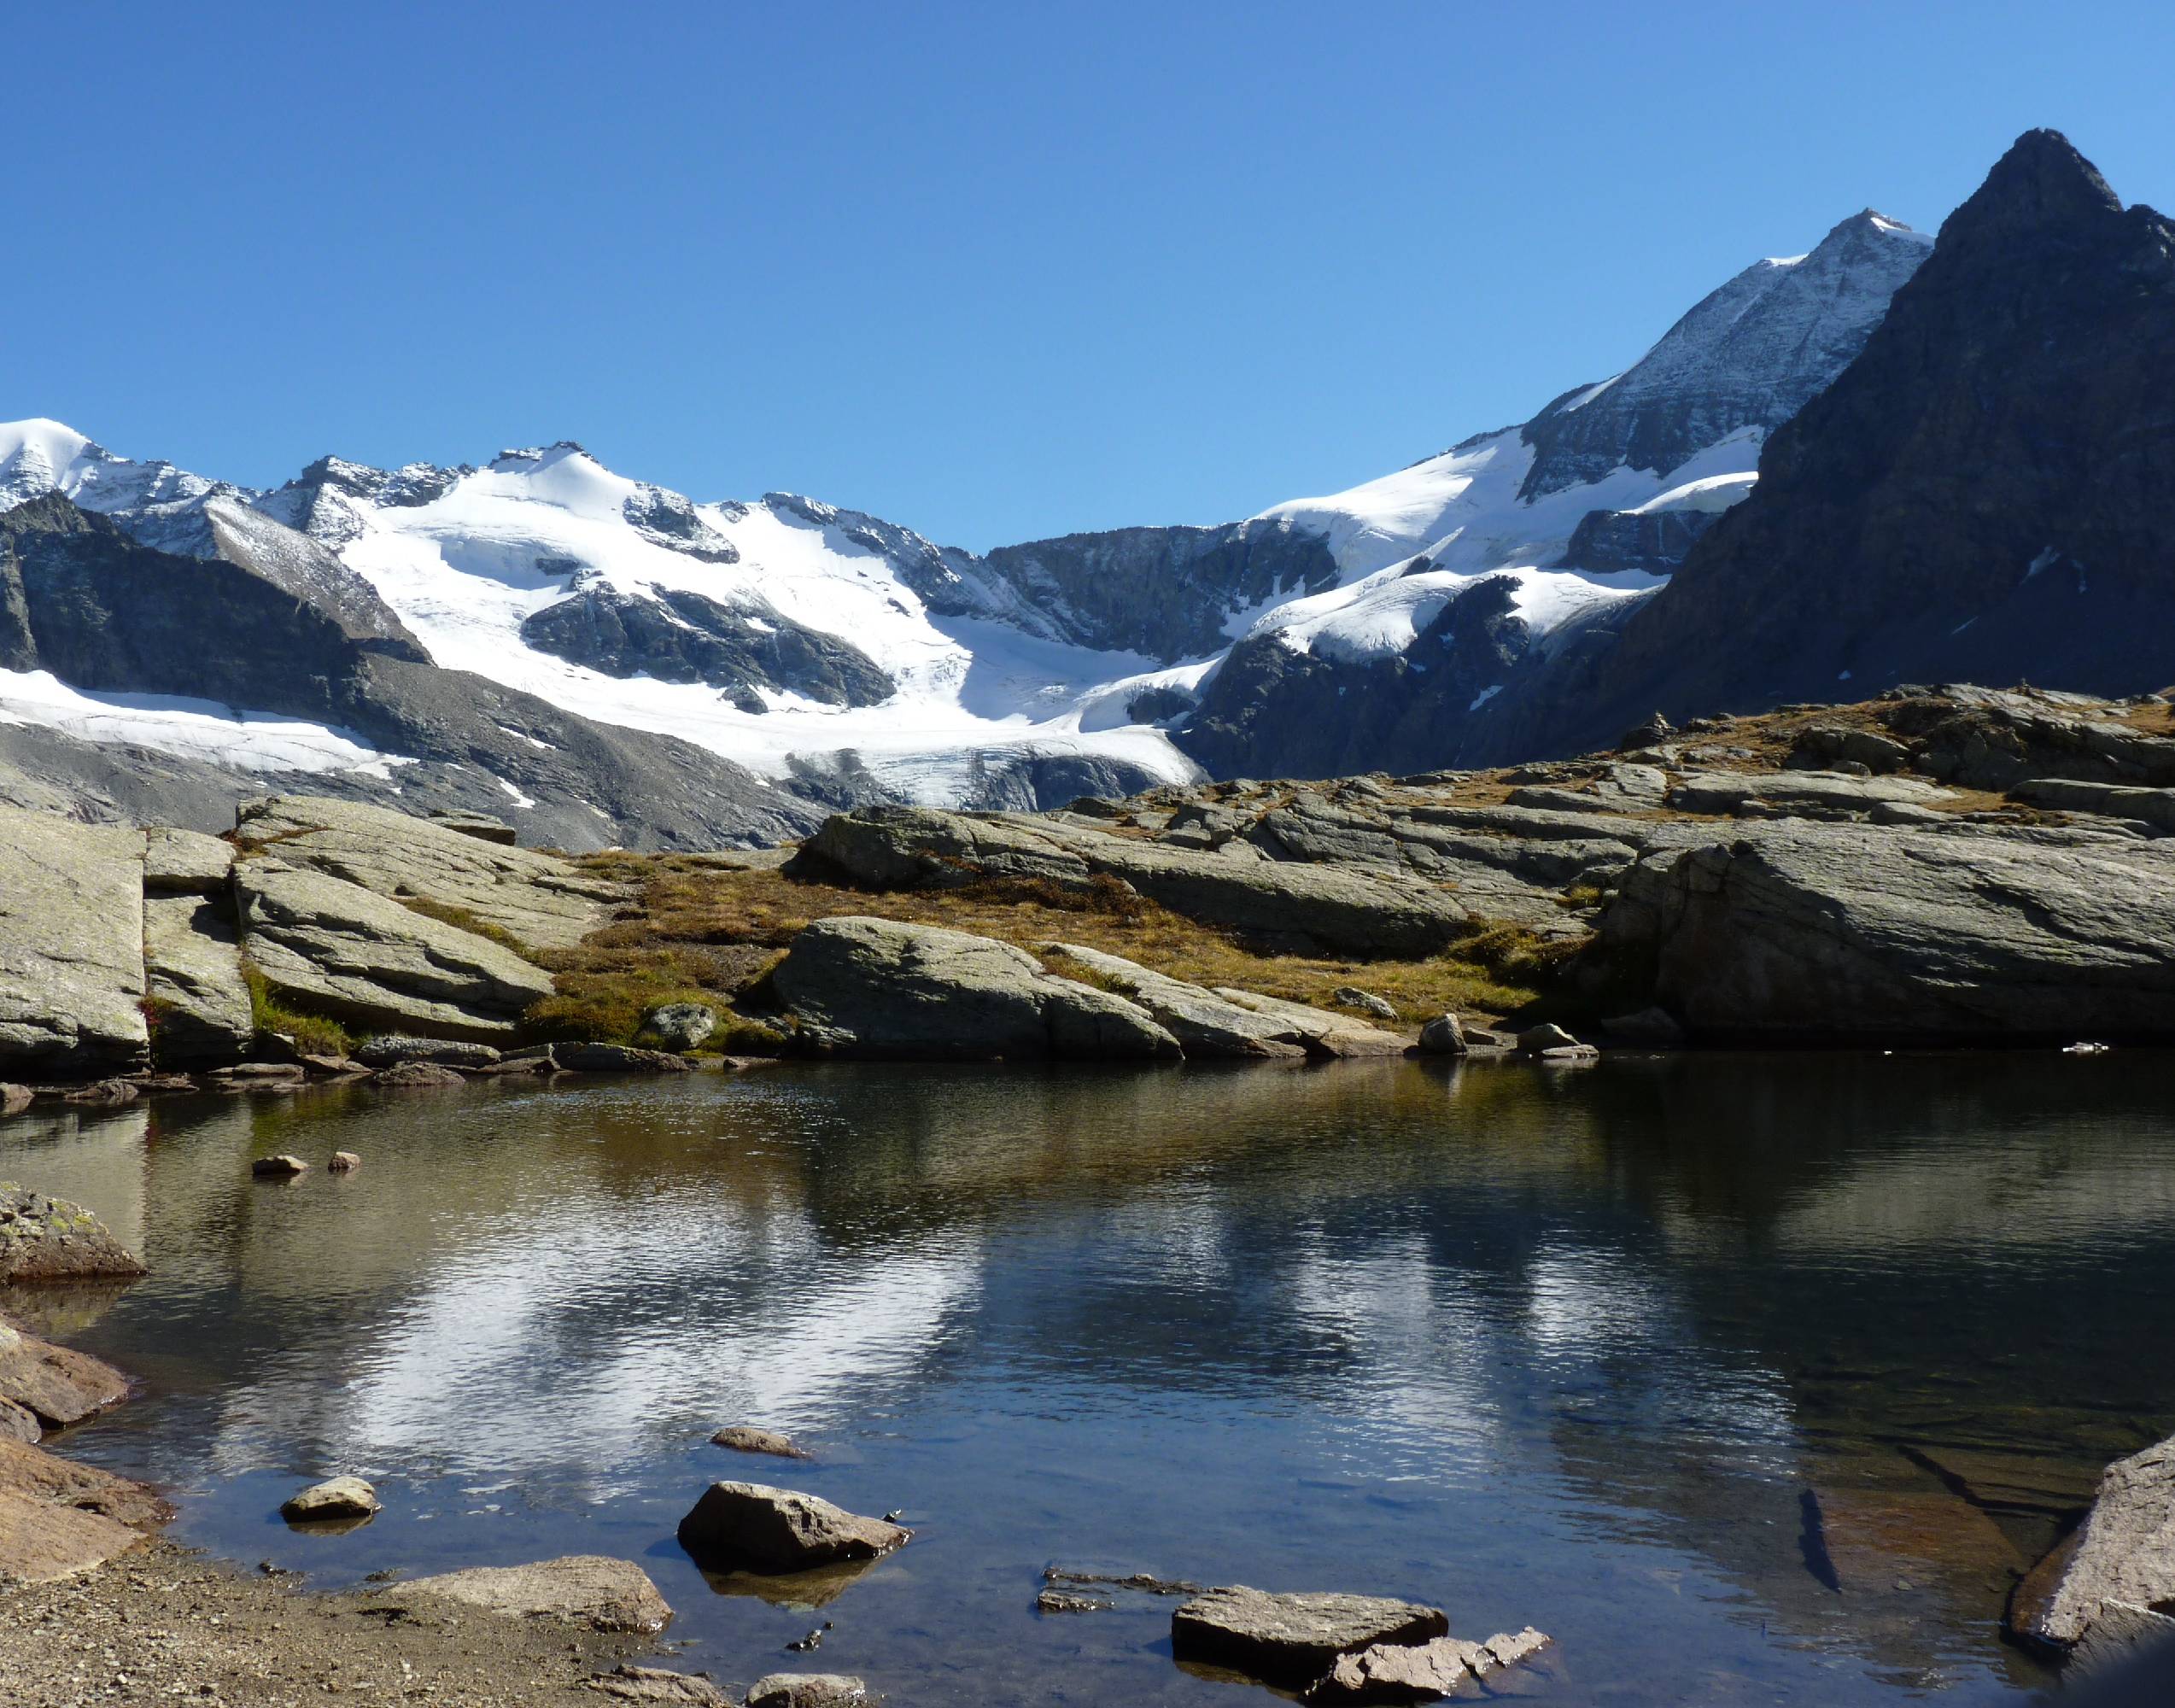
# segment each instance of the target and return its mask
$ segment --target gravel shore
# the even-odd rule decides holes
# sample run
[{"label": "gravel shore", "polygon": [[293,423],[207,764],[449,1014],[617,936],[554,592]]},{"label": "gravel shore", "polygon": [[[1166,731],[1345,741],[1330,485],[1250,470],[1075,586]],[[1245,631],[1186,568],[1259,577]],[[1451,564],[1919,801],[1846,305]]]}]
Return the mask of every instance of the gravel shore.
[{"label": "gravel shore", "polygon": [[460,1708],[604,1708],[617,1699],[590,1682],[653,1645],[653,1639],[601,1635],[564,1624],[430,1606],[392,1616],[365,1610],[398,1604],[397,1584],[370,1594],[314,1593],[286,1579],[248,1571],[156,1539],[91,1574],[59,1582],[0,1591],[0,1694],[11,1708],[83,1708],[83,1705],[197,1704],[208,1708],[270,1708],[350,1696],[366,1701],[460,1705]]}]

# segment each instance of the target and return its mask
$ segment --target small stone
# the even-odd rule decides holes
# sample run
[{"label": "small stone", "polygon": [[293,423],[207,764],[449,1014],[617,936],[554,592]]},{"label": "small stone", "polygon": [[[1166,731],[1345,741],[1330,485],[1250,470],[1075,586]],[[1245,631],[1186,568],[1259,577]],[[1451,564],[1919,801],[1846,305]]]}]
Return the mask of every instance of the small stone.
[{"label": "small stone", "polygon": [[868,1700],[866,1686],[860,1678],[841,1675],[781,1674],[769,1675],[756,1682],[746,1698],[745,1708],[852,1708]]},{"label": "small stone", "polygon": [[1564,1028],[1553,1023],[1543,1023],[1519,1033],[1517,1038],[1517,1048],[1523,1053],[1535,1056],[1546,1050],[1575,1046],[1580,1041]]},{"label": "small stone", "polygon": [[251,1172],[254,1177],[269,1179],[289,1179],[306,1172],[310,1165],[290,1154],[281,1154],[268,1157],[257,1159],[251,1163]]},{"label": "small stone", "polygon": [[672,1704],[729,1705],[731,1699],[706,1676],[632,1664],[621,1664],[607,1673],[594,1675],[588,1681],[589,1688],[611,1696],[630,1701]]},{"label": "small stone", "polygon": [[807,1459],[813,1456],[783,1433],[749,1426],[729,1426],[720,1430],[710,1437],[713,1444],[737,1451],[793,1459]]},{"label": "small stone", "polygon": [[374,1515],[382,1506],[372,1486],[363,1478],[343,1475],[308,1488],[284,1502],[279,1512],[290,1524],[363,1518]]},{"label": "small stone", "polygon": [[1427,1022],[1419,1033],[1418,1050],[1422,1055],[1462,1055],[1467,1052],[1468,1045],[1462,1023],[1454,1013],[1445,1013]]},{"label": "small stone", "polygon": [[327,1164],[328,1171],[336,1173],[344,1173],[353,1172],[360,1167],[361,1160],[357,1154],[350,1151],[342,1150],[333,1153]]}]

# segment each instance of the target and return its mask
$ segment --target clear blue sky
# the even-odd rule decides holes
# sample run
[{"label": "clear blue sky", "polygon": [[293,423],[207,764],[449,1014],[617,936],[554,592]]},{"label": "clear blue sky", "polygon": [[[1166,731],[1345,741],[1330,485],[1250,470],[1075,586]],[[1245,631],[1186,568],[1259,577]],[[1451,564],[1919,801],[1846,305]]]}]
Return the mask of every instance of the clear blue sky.
[{"label": "clear blue sky", "polygon": [[535,0],[511,7],[19,7],[9,11],[0,416],[56,415],[118,450],[269,485],[326,450],[371,463],[483,461],[502,446],[576,437],[617,470],[712,499],[784,488],[858,506],[969,547],[1120,523],[1222,520],[1387,471],[1622,366],[1704,292],[1758,255],[1798,252],[1864,205],[1929,227],[1967,193],[2018,131],[2061,127],[2131,201],[2175,202],[2175,9],[2160,3],[1623,7],[1462,4],[570,6]]}]

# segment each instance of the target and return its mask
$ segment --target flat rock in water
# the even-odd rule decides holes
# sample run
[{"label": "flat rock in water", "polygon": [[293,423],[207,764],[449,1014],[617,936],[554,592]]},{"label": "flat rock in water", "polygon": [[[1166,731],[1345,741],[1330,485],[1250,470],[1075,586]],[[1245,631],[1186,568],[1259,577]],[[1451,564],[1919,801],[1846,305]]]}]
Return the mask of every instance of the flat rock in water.
[{"label": "flat rock in water", "polygon": [[500,1052],[487,1044],[418,1037],[399,1033],[383,1033],[367,1038],[354,1050],[353,1059],[370,1068],[381,1068],[408,1062],[426,1062],[451,1067],[480,1068],[497,1065],[502,1059]]},{"label": "flat rock in water", "polygon": [[143,833],[85,824],[54,814],[0,806],[0,941],[8,946],[0,961],[0,1069],[20,1065],[28,1078],[125,1070],[141,1065],[148,1051],[143,937]]},{"label": "flat rock in water", "polygon": [[102,1278],[134,1278],[146,1272],[143,1262],[120,1243],[87,1208],[0,1182],[0,1284],[44,1284]]},{"label": "flat rock in water", "polygon": [[2089,1514],[2043,1611],[2025,1635],[2067,1647],[2084,1641],[2108,1604],[2121,1603],[2151,1611],[2175,1601],[2175,1437],[2108,1466]]},{"label": "flat rock in water", "polygon": [[1173,1653],[1177,1658],[1223,1665],[1272,1683],[1305,1684],[1323,1677],[1340,1656],[1380,1644],[1417,1645],[1447,1635],[1447,1618],[1441,1609],[1393,1600],[1333,1593],[1274,1594],[1242,1586],[1213,1588],[1178,1606],[1172,1617]]},{"label": "flat rock in water", "polygon": [[771,1486],[727,1481],[712,1483],[678,1526],[678,1541],[697,1564],[709,1569],[781,1575],[835,1563],[870,1560],[892,1552],[910,1539],[911,1531],[884,1520],[854,1515],[816,1496]]},{"label": "flat rock in water", "polygon": [[1549,1645],[1549,1638],[1529,1626],[1516,1634],[1499,1634],[1481,1644],[1445,1635],[1418,1645],[1380,1644],[1337,1658],[1328,1673],[1306,1693],[1311,1704],[1400,1704],[1435,1700],[1454,1694],[1471,1694],[1470,1685],[1500,1669],[1530,1658]]},{"label": "flat rock in water", "polygon": [[119,1371],[87,1354],[49,1343],[0,1321],[0,1397],[33,1414],[44,1428],[58,1428],[80,1421],[126,1397],[129,1383]]},{"label": "flat rock in water", "polygon": [[553,1617],[602,1631],[649,1633],[663,1629],[673,1612],[647,1575],[631,1562],[603,1556],[570,1556],[533,1564],[500,1568],[477,1568],[414,1580],[402,1586],[401,1592],[468,1605],[507,1617]]},{"label": "flat rock in water", "polygon": [[957,931],[867,917],[838,916],[815,922],[799,933],[772,979],[776,991],[813,1038],[846,1055],[962,1059],[1172,1059],[1181,1053],[1178,1041],[1137,1003],[1102,990],[1050,974],[1031,956],[1010,945]]},{"label": "flat rock in water", "polygon": [[217,902],[201,895],[148,895],[143,904],[143,956],[149,1004],[155,1018],[154,1053],[161,1065],[237,1062],[250,1047],[256,1033],[250,993],[244,979],[239,941],[235,927]]},{"label": "flat rock in water", "polygon": [[599,1073],[680,1073],[692,1071],[693,1064],[682,1056],[665,1051],[599,1042],[554,1045],[552,1055],[557,1068],[569,1071]]},{"label": "flat rock in water", "polygon": [[866,1685],[859,1677],[833,1674],[781,1674],[767,1675],[751,1688],[745,1708],[855,1708],[868,1700]]},{"label": "flat rock in water", "polygon": [[280,1515],[292,1524],[363,1518],[375,1515],[382,1507],[373,1487],[363,1478],[344,1475],[314,1485],[289,1498],[280,1506]]},{"label": "flat rock in water", "polygon": [[712,1443],[737,1451],[793,1459],[808,1459],[810,1454],[782,1433],[749,1426],[728,1426],[717,1431],[710,1438]]},{"label": "flat rock in water", "polygon": [[553,991],[551,976],[497,942],[414,910],[373,891],[267,853],[238,862],[234,880],[249,958],[272,987],[313,1009],[348,1024],[491,1043],[510,1038],[521,1013]]},{"label": "flat rock in water", "polygon": [[276,843],[279,858],[386,897],[408,896],[470,915],[538,950],[570,948],[608,920],[611,906],[624,898],[620,886],[589,875],[561,857],[488,842],[463,830],[377,806],[323,797],[284,796],[243,804],[237,810],[237,831],[243,839]]},{"label": "flat rock in water", "polygon": [[394,1066],[377,1070],[369,1076],[371,1084],[383,1086],[449,1086],[465,1083],[464,1077],[457,1069],[433,1062],[403,1062]]},{"label": "flat rock in water", "polygon": [[590,1688],[620,1699],[636,1702],[709,1705],[731,1704],[732,1699],[707,1677],[629,1664],[618,1666],[609,1672],[593,1676],[588,1682]]}]

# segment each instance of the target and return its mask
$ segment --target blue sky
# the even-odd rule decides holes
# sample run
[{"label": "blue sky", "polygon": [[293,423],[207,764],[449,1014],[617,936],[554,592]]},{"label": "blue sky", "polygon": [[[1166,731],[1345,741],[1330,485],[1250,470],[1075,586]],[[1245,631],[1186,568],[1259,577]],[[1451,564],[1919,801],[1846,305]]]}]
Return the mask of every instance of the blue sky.
[{"label": "blue sky", "polygon": [[2018,131],[2063,128],[2129,200],[2175,202],[2175,7],[2141,5],[1506,6],[1463,4],[572,6],[14,9],[1,205],[10,260],[0,293],[0,416],[56,415],[120,451],[269,485],[326,450],[367,462],[484,460],[502,446],[576,437],[616,469],[709,498],[804,491],[971,547],[1123,523],[1222,520],[1387,471],[1623,366],[1704,292],[1758,255],[1798,252],[1864,205],[1930,227],[1970,190]]}]

